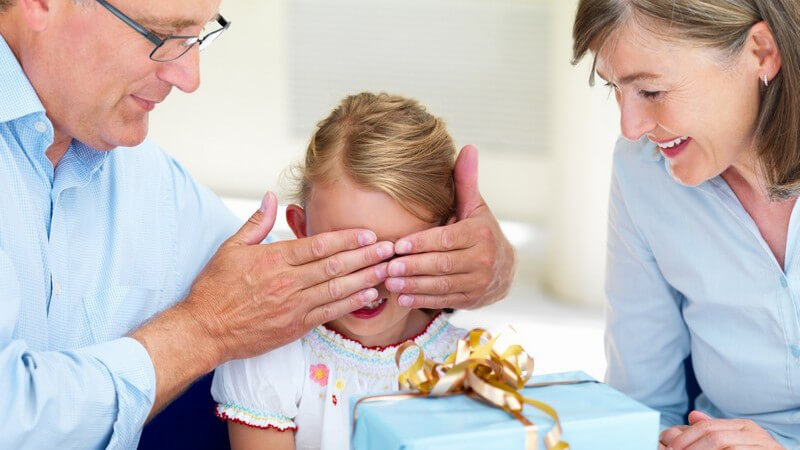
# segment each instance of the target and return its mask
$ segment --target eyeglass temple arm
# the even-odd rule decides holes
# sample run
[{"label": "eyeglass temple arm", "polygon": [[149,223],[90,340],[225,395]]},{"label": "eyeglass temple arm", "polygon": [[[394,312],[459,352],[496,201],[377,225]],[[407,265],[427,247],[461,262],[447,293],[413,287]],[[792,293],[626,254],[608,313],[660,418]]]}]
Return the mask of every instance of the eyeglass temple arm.
[{"label": "eyeglass temple arm", "polygon": [[148,30],[144,28],[137,23],[115,7],[104,0],[95,0],[102,5],[113,14],[138,32],[154,44],[158,46],[163,45],[163,40],[158,37]]}]

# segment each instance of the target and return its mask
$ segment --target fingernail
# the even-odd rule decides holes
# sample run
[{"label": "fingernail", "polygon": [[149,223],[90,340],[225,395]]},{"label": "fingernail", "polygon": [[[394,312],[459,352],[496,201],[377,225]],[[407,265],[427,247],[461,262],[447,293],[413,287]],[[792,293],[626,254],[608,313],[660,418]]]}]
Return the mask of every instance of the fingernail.
[{"label": "fingernail", "polygon": [[393,277],[402,276],[405,274],[405,263],[397,261],[391,261],[388,267],[388,275]]},{"label": "fingernail", "polygon": [[384,263],[377,266],[375,266],[375,273],[377,278],[381,280],[385,280],[388,276],[387,267],[388,265]]},{"label": "fingernail", "polygon": [[391,243],[384,243],[380,245],[379,245],[376,251],[377,251],[378,256],[383,259],[390,257],[393,253],[394,247]]},{"label": "fingernail", "polygon": [[412,305],[412,300],[413,300],[412,296],[406,295],[400,295],[397,300],[399,305],[405,307],[411,307]]},{"label": "fingernail", "polygon": [[375,288],[370,288],[370,289],[363,291],[361,296],[363,301],[366,302],[370,302],[378,298],[378,292]]},{"label": "fingernail", "polygon": [[394,278],[390,278],[386,280],[385,284],[387,288],[388,289],[393,292],[397,292],[403,289],[403,288],[405,284],[403,280],[402,279]]},{"label": "fingernail", "polygon": [[395,245],[395,251],[398,253],[407,253],[411,251],[411,242],[407,240],[399,240]]},{"label": "fingernail", "polygon": [[361,246],[371,245],[377,241],[377,237],[373,232],[369,231],[365,231],[358,234],[358,241]]}]

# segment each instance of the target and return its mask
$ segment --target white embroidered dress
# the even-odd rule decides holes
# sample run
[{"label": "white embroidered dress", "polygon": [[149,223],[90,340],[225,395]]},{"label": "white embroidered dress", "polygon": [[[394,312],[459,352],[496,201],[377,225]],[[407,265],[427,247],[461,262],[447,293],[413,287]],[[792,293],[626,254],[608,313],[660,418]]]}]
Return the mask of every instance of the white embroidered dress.
[{"label": "white embroidered dress", "polygon": [[[250,359],[230,361],[216,369],[211,391],[217,404],[216,413],[220,418],[260,428],[271,428],[283,431],[295,431],[295,449],[348,449],[351,429],[348,398],[355,394],[398,390],[397,378],[399,374],[394,358],[397,345],[379,348],[368,348],[321,325],[299,340],[268,353]],[[467,331],[452,326],[447,320],[447,315],[440,312],[414,341],[423,349],[426,357],[441,361],[454,350],[456,341],[464,336]]]}]

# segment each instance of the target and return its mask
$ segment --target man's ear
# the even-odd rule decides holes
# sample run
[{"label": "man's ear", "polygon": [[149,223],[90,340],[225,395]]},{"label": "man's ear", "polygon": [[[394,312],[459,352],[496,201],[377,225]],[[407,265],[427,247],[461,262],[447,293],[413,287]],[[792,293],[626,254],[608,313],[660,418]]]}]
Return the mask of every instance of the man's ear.
[{"label": "man's ear", "polygon": [[294,204],[289,204],[286,209],[286,219],[289,226],[297,238],[303,238],[307,237],[306,215],[304,209],[298,205]]},{"label": "man's ear", "polygon": [[30,30],[37,32],[43,31],[47,28],[48,24],[51,19],[51,7],[56,5],[51,5],[51,0],[17,0],[16,6],[19,10],[21,16]]}]

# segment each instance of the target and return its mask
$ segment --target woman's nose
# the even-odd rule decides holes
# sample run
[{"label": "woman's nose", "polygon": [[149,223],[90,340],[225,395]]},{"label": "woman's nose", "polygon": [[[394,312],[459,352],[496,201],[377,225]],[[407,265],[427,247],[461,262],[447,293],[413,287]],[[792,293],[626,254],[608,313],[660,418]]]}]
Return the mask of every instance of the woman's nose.
[{"label": "woman's nose", "polygon": [[621,132],[626,139],[633,141],[639,140],[642,136],[651,131],[656,127],[656,122],[653,117],[649,107],[637,99],[627,99],[622,96],[619,99]]}]

